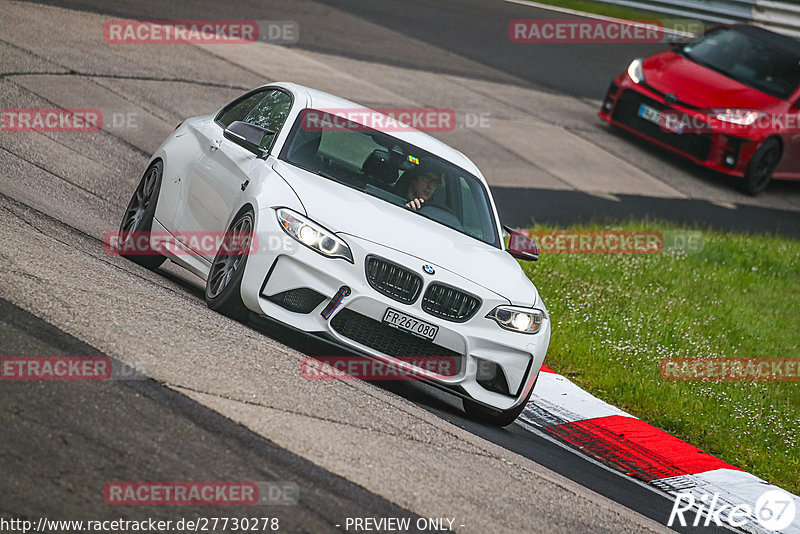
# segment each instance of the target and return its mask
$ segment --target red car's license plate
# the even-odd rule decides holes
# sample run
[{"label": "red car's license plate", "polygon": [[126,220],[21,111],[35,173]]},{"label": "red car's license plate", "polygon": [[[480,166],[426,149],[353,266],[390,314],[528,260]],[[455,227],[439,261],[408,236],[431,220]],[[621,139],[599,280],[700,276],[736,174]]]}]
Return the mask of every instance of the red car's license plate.
[{"label": "red car's license plate", "polygon": [[663,113],[656,109],[641,103],[637,115],[643,119],[658,125],[666,130],[676,134],[683,134],[683,125],[679,123],[676,117]]}]

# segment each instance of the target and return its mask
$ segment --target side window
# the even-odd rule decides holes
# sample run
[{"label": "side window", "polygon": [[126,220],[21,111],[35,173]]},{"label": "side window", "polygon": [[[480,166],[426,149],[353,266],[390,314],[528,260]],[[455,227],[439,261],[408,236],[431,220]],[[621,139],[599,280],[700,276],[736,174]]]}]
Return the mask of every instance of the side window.
[{"label": "side window", "polygon": [[226,129],[232,122],[244,120],[248,114],[265,96],[268,90],[261,90],[235,101],[224,108],[217,117],[216,121]]},{"label": "side window", "polygon": [[[270,90],[265,96],[247,115],[243,120],[246,122],[254,124],[278,133],[282,127],[291,109],[292,101],[291,97],[282,91],[276,90]],[[265,136],[261,144],[261,149],[269,149],[275,136]]]}]

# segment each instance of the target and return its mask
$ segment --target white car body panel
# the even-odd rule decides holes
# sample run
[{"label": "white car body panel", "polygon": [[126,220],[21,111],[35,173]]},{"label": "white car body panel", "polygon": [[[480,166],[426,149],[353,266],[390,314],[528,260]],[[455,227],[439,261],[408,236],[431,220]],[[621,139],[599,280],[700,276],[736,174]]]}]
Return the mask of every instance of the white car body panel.
[{"label": "white car body panel", "polygon": [[[242,207],[251,206],[255,214],[255,230],[261,247],[248,257],[241,286],[241,299],[250,310],[306,332],[326,337],[360,352],[397,364],[399,360],[346,337],[331,324],[343,310],[353,311],[380,323],[387,308],[392,308],[439,327],[434,343],[463,357],[463,364],[457,376],[427,375],[444,386],[458,387],[459,394],[503,411],[523,403],[534,384],[549,345],[550,320],[533,284],[509,253],[407,210],[320,176],[278,159],[297,115],[307,107],[325,110],[363,108],[354,103],[291,83],[269,84],[292,92],[293,106],[265,161],[222,137],[223,130],[212,115],[187,119],[152,156],[164,162],[164,173],[153,226],[153,232],[223,232]],[[327,258],[289,237],[277,223],[275,208],[290,208],[336,233],[349,245],[355,261]],[[368,255],[380,256],[422,276],[423,284],[419,299],[407,306],[373,289],[365,278],[365,262]],[[482,302],[477,313],[464,323],[445,320],[425,312],[420,305],[427,286],[435,280],[478,296]],[[487,192],[497,230],[501,227],[487,183],[477,168],[466,156],[424,133],[413,131],[390,134],[459,166],[479,179]],[[510,304],[543,310],[545,316],[539,333],[526,334],[505,330],[485,316],[497,306]],[[293,312],[265,298],[295,288],[310,288],[327,297],[312,313]],[[506,395],[485,389],[476,381],[477,357],[499,364],[512,394]],[[189,254],[170,255],[171,260],[206,278],[213,257]],[[346,284],[352,291],[329,320],[319,313],[338,290]],[[422,273],[422,265],[432,266],[435,274]]]}]

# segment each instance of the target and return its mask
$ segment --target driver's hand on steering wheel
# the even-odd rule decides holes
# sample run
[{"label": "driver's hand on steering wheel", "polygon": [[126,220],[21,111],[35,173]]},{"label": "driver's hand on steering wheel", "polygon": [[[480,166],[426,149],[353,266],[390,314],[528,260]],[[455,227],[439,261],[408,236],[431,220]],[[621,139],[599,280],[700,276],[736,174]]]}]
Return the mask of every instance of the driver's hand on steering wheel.
[{"label": "driver's hand on steering wheel", "polygon": [[422,198],[417,198],[412,200],[411,200],[405,204],[406,206],[407,207],[415,211],[421,208],[423,203],[424,203],[424,199]]}]

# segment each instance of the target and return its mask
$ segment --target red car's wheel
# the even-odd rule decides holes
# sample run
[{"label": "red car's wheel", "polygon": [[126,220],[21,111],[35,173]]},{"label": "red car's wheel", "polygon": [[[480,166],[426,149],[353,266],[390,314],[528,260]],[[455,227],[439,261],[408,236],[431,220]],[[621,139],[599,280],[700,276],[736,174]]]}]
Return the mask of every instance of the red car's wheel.
[{"label": "red car's wheel", "polygon": [[750,160],[745,172],[743,185],[746,192],[751,195],[755,196],[762,192],[768,185],[772,179],[772,175],[781,157],[781,145],[777,139],[771,138],[765,141],[758,149]]}]

